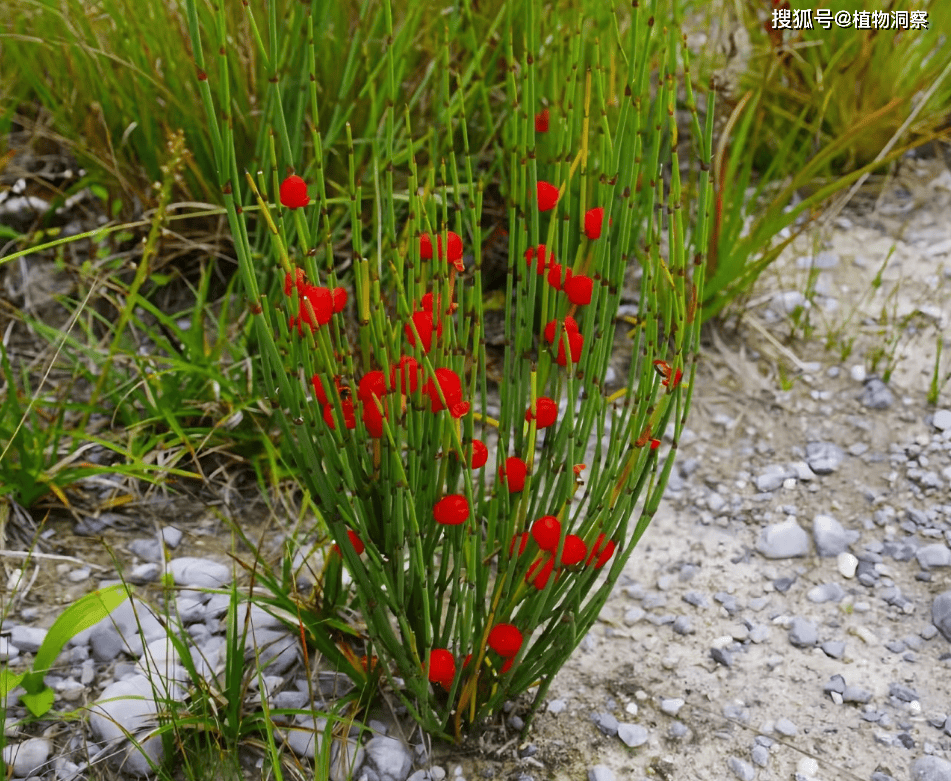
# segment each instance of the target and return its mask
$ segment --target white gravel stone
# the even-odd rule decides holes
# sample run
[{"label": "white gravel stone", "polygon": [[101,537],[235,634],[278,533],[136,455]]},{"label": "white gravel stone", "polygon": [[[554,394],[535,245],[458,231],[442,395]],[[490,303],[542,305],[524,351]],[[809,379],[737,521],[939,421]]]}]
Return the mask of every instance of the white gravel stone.
[{"label": "white gravel stone", "polygon": [[859,538],[859,532],[853,530],[847,531],[838,520],[828,515],[820,514],[813,519],[813,535],[819,556],[828,557],[837,556],[844,551]]},{"label": "white gravel stone", "polygon": [[151,763],[160,764],[164,755],[161,738],[156,735],[146,738],[144,734],[156,725],[157,706],[153,698],[154,693],[151,682],[140,674],[131,678],[115,682],[106,687],[97,701],[90,709],[90,727],[99,738],[106,741],[123,739],[127,731],[136,736],[140,749],[127,741],[122,766],[125,771],[135,775],[148,775],[152,773]]},{"label": "white gravel stone", "polygon": [[168,562],[167,570],[172,576],[177,585],[193,588],[220,588],[232,582],[232,571],[226,566],[206,558],[186,557],[179,557]]},{"label": "white gravel stone", "polygon": [[51,750],[51,745],[48,740],[41,738],[32,738],[17,744],[5,746],[2,753],[3,760],[6,764],[12,766],[14,777],[26,778],[43,772]]},{"label": "white gravel stone", "polygon": [[924,569],[938,568],[951,566],[951,550],[945,545],[941,543],[936,543],[923,546],[917,550],[915,554],[919,565]]},{"label": "white gravel stone", "polygon": [[793,518],[780,523],[772,524],[763,529],[756,544],[757,550],[768,559],[780,559],[806,556],[809,552],[809,538],[807,534]]},{"label": "white gravel stone", "polygon": [[616,777],[614,773],[609,767],[600,764],[589,768],[587,778],[588,776],[588,781],[616,781]]},{"label": "white gravel stone", "polygon": [[951,428],[951,410],[947,409],[940,409],[935,412],[933,418],[932,422],[935,428],[944,431]]},{"label": "white gravel stone", "polygon": [[637,747],[642,745],[647,742],[649,735],[648,730],[640,725],[628,723],[619,723],[617,729],[617,736],[629,747]]},{"label": "white gravel stone", "polygon": [[850,579],[854,577],[858,564],[858,560],[856,556],[850,553],[842,551],[837,557],[837,571],[845,578]]}]

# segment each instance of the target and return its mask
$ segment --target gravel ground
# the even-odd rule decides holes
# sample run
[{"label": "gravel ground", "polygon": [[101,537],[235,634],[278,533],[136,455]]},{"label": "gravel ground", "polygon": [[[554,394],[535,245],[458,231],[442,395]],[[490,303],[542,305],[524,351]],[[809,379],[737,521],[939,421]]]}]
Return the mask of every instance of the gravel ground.
[{"label": "gravel ground", "polygon": [[[951,276],[951,173],[939,161],[908,162],[902,178],[882,201],[849,207],[828,231],[797,242],[764,280],[739,329],[709,332],[689,424],[667,497],[595,628],[558,676],[525,744],[517,739],[523,712],[516,703],[505,721],[465,747],[428,747],[380,735],[364,745],[347,744],[360,779],[394,781],[452,778],[561,779],[834,779],[948,781],[951,777],[951,488],[951,409],[946,392],[934,408],[925,401],[937,340],[947,338]],[[146,698],[98,705],[89,726],[48,722],[21,732],[8,723],[5,759],[19,777],[102,778],[101,759],[125,749],[112,721],[133,726],[155,712],[145,674],[173,682],[180,673],[158,622],[139,612],[144,639],[128,615],[124,628],[103,624],[72,642],[50,680],[64,709],[133,693]],[[146,585],[162,571],[163,539],[177,584],[190,589],[228,582],[228,536],[204,507],[177,507],[175,521],[151,529],[100,516],[127,575]],[[0,632],[0,657],[12,663],[32,651],[62,606],[115,576],[108,557],[67,523],[55,525],[52,541],[79,560],[40,560],[32,588],[10,585],[15,609]],[[259,648],[267,648],[268,686],[285,706],[300,699],[295,643],[265,616],[252,617]],[[221,602],[186,590],[176,602],[196,646],[212,667],[221,647]],[[306,724],[288,725],[283,734],[296,753],[314,752]],[[381,714],[378,729],[399,737],[406,728]],[[877,371],[894,368],[888,385],[869,372],[878,350]],[[890,259],[878,290],[869,285],[887,255]],[[324,676],[321,686],[330,700],[335,679]],[[125,770],[145,767],[134,751]],[[5,558],[7,582],[17,566]]]}]

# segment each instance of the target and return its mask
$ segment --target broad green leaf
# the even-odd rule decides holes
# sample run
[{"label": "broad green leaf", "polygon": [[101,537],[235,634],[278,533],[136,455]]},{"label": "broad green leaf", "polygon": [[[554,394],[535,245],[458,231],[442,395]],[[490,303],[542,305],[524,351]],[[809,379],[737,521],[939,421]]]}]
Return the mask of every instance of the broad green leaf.
[{"label": "broad green leaf", "polygon": [[33,669],[24,679],[23,684],[27,691],[33,694],[39,693],[43,687],[43,675],[52,665],[66,643],[78,633],[94,625],[120,605],[130,595],[125,586],[120,583],[109,587],[92,592],[81,598],[63,612],[49,629],[43,642],[35,657]]},{"label": "broad green leaf", "polygon": [[0,705],[10,691],[14,688],[19,685],[25,676],[25,673],[15,674],[6,669],[0,670]]},{"label": "broad green leaf", "polygon": [[40,692],[23,694],[20,698],[34,716],[40,717],[46,714],[51,708],[55,698],[55,693],[51,687],[44,687]]}]

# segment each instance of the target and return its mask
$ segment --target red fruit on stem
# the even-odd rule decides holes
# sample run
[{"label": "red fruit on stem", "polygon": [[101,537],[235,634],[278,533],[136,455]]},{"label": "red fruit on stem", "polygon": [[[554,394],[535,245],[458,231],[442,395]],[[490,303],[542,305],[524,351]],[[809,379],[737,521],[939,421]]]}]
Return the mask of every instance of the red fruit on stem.
[{"label": "red fruit on stem", "polygon": [[346,289],[342,287],[335,287],[332,292],[332,309],[333,313],[338,313],[343,311],[346,305],[348,296]]},{"label": "red fruit on stem", "polygon": [[523,641],[523,636],[518,628],[510,624],[501,623],[494,626],[490,632],[488,638],[488,643],[489,647],[501,656],[505,658],[511,658],[517,655]]},{"label": "red fruit on stem", "polygon": [[[596,240],[601,236],[602,230],[604,211],[604,207],[597,207],[587,211],[584,218],[584,231],[589,240]],[[609,219],[609,225],[613,223],[613,219]]]},{"label": "red fruit on stem", "polygon": [[385,395],[387,391],[384,372],[380,370],[373,370],[365,374],[361,379],[358,386],[358,397],[366,402],[370,400],[370,395],[381,397]]},{"label": "red fruit on stem", "polygon": [[325,406],[330,402],[323,387],[322,383],[318,374],[314,374],[311,379],[312,384],[314,389],[315,397],[321,406]]},{"label": "red fruit on stem", "polygon": [[593,565],[596,569],[600,569],[609,560],[615,549],[616,543],[612,540],[607,539],[603,533],[598,535],[597,539],[592,547],[591,552],[586,563],[589,566]]},{"label": "red fruit on stem", "polygon": [[547,584],[554,568],[554,560],[552,556],[548,556],[533,563],[526,574],[525,581],[530,583],[539,591],[543,590]]},{"label": "red fruit on stem", "polygon": [[428,233],[423,233],[420,237],[420,255],[421,259],[433,259],[433,246],[431,238]]},{"label": "red fruit on stem", "polygon": [[481,468],[487,463],[488,457],[488,449],[484,442],[475,438],[472,443],[472,452],[470,466],[473,469],[477,469]]},{"label": "red fruit on stem", "polygon": [[[432,344],[432,337],[434,328],[432,313],[424,311],[418,311],[413,313],[412,320],[421,340],[421,347],[425,353],[431,352]],[[416,335],[411,324],[406,324],[404,331],[411,346],[416,344]]]},{"label": "red fruit on stem", "polygon": [[443,525],[459,525],[463,523],[468,519],[470,512],[468,501],[463,495],[454,494],[445,496],[436,503],[433,510],[434,518],[437,522]]},{"label": "red fruit on stem", "polygon": [[586,305],[590,303],[592,297],[593,287],[593,280],[589,277],[585,275],[577,275],[566,279],[564,289],[571,303],[578,305]]},{"label": "red fruit on stem", "polygon": [[[584,341],[583,336],[579,333],[568,333],[567,338],[569,346],[569,353],[572,363],[578,363],[580,359]],[[566,366],[568,361],[566,354],[563,340],[559,340],[557,349],[556,362],[561,366]]]},{"label": "red fruit on stem", "polygon": [[[546,326],[544,333],[546,340],[551,344],[561,340],[562,328],[558,320],[552,320]],[[570,316],[565,316],[563,328],[569,334],[574,333],[578,333],[578,325],[576,320]]]},{"label": "red fruit on stem", "polygon": [[549,124],[550,114],[547,108],[536,114],[534,119],[536,132],[541,133],[549,132]]},{"label": "red fruit on stem", "polygon": [[[536,410],[537,428],[540,429],[546,428],[554,424],[557,420],[558,406],[553,400],[547,397],[541,397],[536,400]],[[530,408],[526,412],[525,419],[530,422],[533,416]]]},{"label": "red fruit on stem", "polygon": [[[547,254],[545,245],[538,245],[537,248],[530,247],[525,251],[526,266],[530,268],[532,259],[537,256],[536,272],[539,276],[544,273],[547,262]],[[554,262],[553,252],[551,258]]]},{"label": "red fruit on stem", "polygon": [[[341,400],[341,405],[344,416],[345,427],[348,429],[355,429],[356,423],[352,399],[346,398]],[[326,423],[331,429],[336,429],[336,422],[334,416],[334,408],[333,404],[329,403],[324,406],[323,412],[323,416]]]},{"label": "red fruit on stem", "polygon": [[376,398],[372,396],[362,400],[362,419],[365,426],[370,437],[376,439],[381,439],[383,436],[383,420],[385,411],[378,410]]},{"label": "red fruit on stem", "polygon": [[524,533],[514,535],[510,543],[509,552],[510,557],[516,555],[515,550],[516,542],[519,542],[517,555],[522,555],[526,548],[529,539],[531,535],[527,532],[522,532]]},{"label": "red fruit on stem", "polygon": [[566,566],[571,566],[579,563],[583,561],[587,554],[587,546],[581,538],[573,534],[567,534],[562,547],[562,552],[561,563]]},{"label": "red fruit on stem", "polygon": [[[330,321],[333,311],[333,301],[331,291],[327,288],[304,283],[301,293],[300,304],[300,318],[303,323],[307,323],[313,329],[320,325],[325,325]],[[305,303],[309,302],[310,308],[313,312],[313,318]]]},{"label": "red fruit on stem", "polygon": [[301,177],[292,174],[281,183],[279,192],[282,205],[288,208],[293,209],[307,206],[310,201],[307,191],[307,185]]},{"label": "red fruit on stem", "polygon": [[451,652],[445,649],[435,648],[430,651],[427,675],[430,682],[441,684],[446,690],[450,689],[456,673],[456,665],[455,660]]},{"label": "red fruit on stem", "polygon": [[555,516],[549,515],[541,517],[534,522],[532,526],[531,535],[540,549],[553,552],[557,549],[561,534],[561,524]]},{"label": "red fruit on stem", "polygon": [[289,272],[285,275],[284,294],[290,296],[292,288],[301,288],[305,283],[305,273],[303,269],[296,266],[293,277],[293,282],[291,272]]},{"label": "red fruit on stem", "polygon": [[562,290],[562,265],[553,261],[548,267],[547,282],[556,290]]},{"label": "red fruit on stem", "polygon": [[392,365],[390,373],[390,385],[404,395],[411,393],[416,391],[419,384],[419,377],[420,371],[418,362],[411,356],[402,356],[397,364]]},{"label": "red fruit on stem", "polygon": [[362,541],[356,533],[352,530],[348,530],[347,532],[349,540],[358,556],[364,553],[365,547]]},{"label": "red fruit on stem", "polygon": [[524,461],[517,457],[509,457],[502,466],[499,467],[499,478],[506,482],[510,493],[521,491],[524,487],[527,471],[527,467]]},{"label": "red fruit on stem", "polygon": [[[450,369],[441,367],[434,370],[436,382],[427,381],[423,388],[423,392],[429,395],[431,400],[431,408],[434,413],[447,408],[453,411],[462,401],[462,390],[461,381],[457,373]],[[444,407],[438,388],[442,390],[446,403]]]},{"label": "red fruit on stem", "polygon": [[537,198],[539,211],[547,211],[553,209],[557,204],[559,197],[559,189],[548,182],[540,181],[537,184]]}]

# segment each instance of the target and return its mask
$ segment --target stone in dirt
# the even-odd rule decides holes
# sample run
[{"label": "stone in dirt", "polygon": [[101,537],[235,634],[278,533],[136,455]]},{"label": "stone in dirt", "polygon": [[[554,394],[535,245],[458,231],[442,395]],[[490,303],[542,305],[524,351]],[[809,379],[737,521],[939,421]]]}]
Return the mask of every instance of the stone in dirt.
[{"label": "stone in dirt", "polygon": [[2,756],[4,763],[12,767],[13,777],[24,778],[29,777],[42,771],[51,751],[51,745],[48,740],[41,738],[31,738],[20,743],[6,746],[3,750]]},{"label": "stone in dirt", "polygon": [[811,647],[817,644],[818,638],[817,628],[815,624],[801,617],[796,616],[793,620],[789,632],[789,640],[792,645],[800,648]]},{"label": "stone in dirt", "polygon": [[912,781],[951,781],[951,762],[935,756],[925,756],[916,760],[913,764],[911,770],[911,777]]},{"label": "stone in dirt", "polygon": [[616,777],[613,771],[608,766],[598,764],[592,767],[588,771],[588,781],[616,781]]},{"label": "stone in dirt", "polygon": [[793,518],[780,523],[772,524],[763,529],[756,544],[757,549],[765,558],[774,559],[801,557],[806,556],[809,552],[809,537]]},{"label": "stone in dirt", "polygon": [[932,419],[933,426],[938,429],[944,431],[951,428],[951,410],[945,409],[940,409],[935,412]]},{"label": "stone in dirt", "polygon": [[844,452],[836,444],[831,442],[820,441],[808,443],[806,447],[806,460],[812,471],[819,475],[829,474],[837,470],[844,458]]},{"label": "stone in dirt", "polygon": [[883,381],[876,377],[870,377],[866,382],[861,397],[861,403],[866,407],[873,409],[888,409],[894,402],[894,396],[891,391]]},{"label": "stone in dirt", "polygon": [[835,557],[846,551],[859,537],[859,531],[847,531],[838,520],[828,515],[821,514],[816,516],[813,521],[813,535],[819,555],[823,557]]},{"label": "stone in dirt", "polygon": [[934,625],[949,642],[951,642],[951,589],[941,594],[935,598],[932,608],[932,621]]}]

